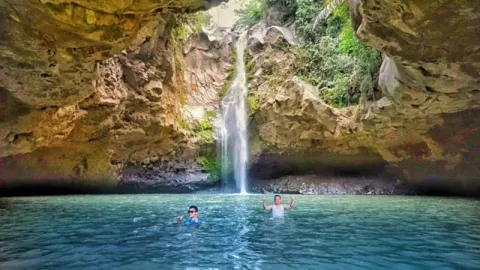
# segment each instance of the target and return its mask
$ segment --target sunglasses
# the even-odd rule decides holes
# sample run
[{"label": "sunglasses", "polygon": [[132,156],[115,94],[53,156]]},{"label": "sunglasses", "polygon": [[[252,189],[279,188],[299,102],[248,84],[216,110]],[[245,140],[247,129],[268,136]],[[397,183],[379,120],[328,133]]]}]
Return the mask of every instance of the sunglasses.
[{"label": "sunglasses", "polygon": [[196,211],[189,210],[188,213],[195,213]]}]

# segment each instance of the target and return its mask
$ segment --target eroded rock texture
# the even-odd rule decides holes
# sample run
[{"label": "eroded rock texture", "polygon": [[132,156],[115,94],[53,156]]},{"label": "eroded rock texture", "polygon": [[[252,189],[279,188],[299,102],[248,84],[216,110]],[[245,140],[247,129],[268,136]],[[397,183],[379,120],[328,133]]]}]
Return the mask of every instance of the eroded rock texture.
[{"label": "eroded rock texture", "polygon": [[[186,87],[186,77],[195,73],[189,70],[193,62],[184,61],[199,47],[193,43],[188,51],[183,51],[183,44],[170,34],[176,24],[174,12],[188,12],[209,7],[223,1],[26,1],[6,1],[0,1],[0,124],[0,179],[4,187],[39,181],[43,183],[89,185],[100,188],[114,188],[118,181],[117,177],[126,163],[144,167],[162,159],[195,159],[197,147],[191,133],[180,125],[180,121],[198,121],[180,114],[196,92]],[[208,81],[221,81],[226,74],[228,54],[227,58],[218,59],[217,77]],[[209,42],[196,57],[201,60],[211,53]],[[228,42],[211,49],[219,52],[229,46]]]},{"label": "eroded rock texture", "polygon": [[[174,13],[202,9],[221,2],[200,0],[164,1],[2,0],[0,4],[0,157],[0,187],[10,187],[27,183],[66,185],[71,188],[115,188],[119,182],[123,186],[159,190],[174,190],[209,182],[205,172],[195,161],[199,151],[199,140],[188,126],[202,120],[206,112],[218,110],[219,92],[224,85],[231,62],[230,53],[235,36],[228,31],[204,31],[184,43],[170,34],[176,24]],[[401,184],[464,194],[478,194],[480,185],[480,121],[480,45],[478,27],[480,23],[480,1],[349,0],[356,36],[385,53],[377,87],[383,92],[372,100],[353,107],[338,109],[330,107],[319,98],[319,90],[293,75],[302,62],[292,48],[297,44],[288,12],[269,11],[266,22],[250,29],[249,48],[252,58],[248,60],[250,86],[252,171],[259,173],[258,178],[278,177],[283,175],[305,173],[323,174],[338,171],[349,174],[384,171],[382,176],[400,181],[372,189],[374,193],[385,193],[384,187]],[[312,182],[310,176],[304,180],[314,186],[312,193],[326,192],[322,182]],[[352,191],[338,190],[334,192],[369,193],[367,180]],[[288,177],[280,182],[280,188],[288,191],[293,180],[300,182],[302,178]],[[181,175],[175,183],[171,174]]]},{"label": "eroded rock texture", "polygon": [[[290,35],[278,33],[284,41],[279,45],[276,38],[273,42],[262,44],[251,42],[250,47],[253,57],[251,89],[260,106],[253,116],[252,152],[258,156],[254,161],[254,169],[269,165],[268,156],[274,154],[279,158],[287,156],[312,157],[318,167],[324,166],[348,171],[355,167],[357,172],[371,168],[375,164],[388,163],[387,169],[389,177],[407,179],[410,184],[439,190],[472,194],[480,193],[479,140],[480,72],[480,48],[478,26],[480,22],[480,3],[475,1],[392,1],[358,0],[350,2],[354,28],[358,37],[385,53],[378,84],[383,96],[357,106],[341,109],[332,108],[321,100],[317,89],[292,75],[298,68],[299,58],[293,51],[278,48],[289,44]],[[294,171],[304,166],[305,158],[300,158],[283,169]],[[333,153],[344,157],[328,158]],[[255,28],[252,36],[259,36]],[[350,162],[355,155],[357,163]],[[268,36],[268,32],[264,30],[263,35]]]}]

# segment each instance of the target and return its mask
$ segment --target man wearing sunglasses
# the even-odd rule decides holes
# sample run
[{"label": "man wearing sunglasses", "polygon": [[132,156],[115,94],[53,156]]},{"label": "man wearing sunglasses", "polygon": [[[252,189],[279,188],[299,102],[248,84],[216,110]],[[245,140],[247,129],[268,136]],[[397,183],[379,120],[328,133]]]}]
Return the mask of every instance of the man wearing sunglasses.
[{"label": "man wearing sunglasses", "polygon": [[[198,225],[202,224],[202,222],[198,217],[198,208],[195,206],[190,206],[188,211],[189,219],[185,221],[185,224],[188,225]],[[180,222],[183,220],[183,215],[177,217],[177,221]]]}]

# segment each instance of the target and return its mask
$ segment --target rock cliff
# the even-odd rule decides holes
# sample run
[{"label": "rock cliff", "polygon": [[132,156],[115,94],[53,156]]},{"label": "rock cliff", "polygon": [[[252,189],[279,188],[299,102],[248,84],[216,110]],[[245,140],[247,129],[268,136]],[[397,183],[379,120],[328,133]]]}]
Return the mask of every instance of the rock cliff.
[{"label": "rock cliff", "polygon": [[[196,0],[170,1],[2,0],[0,4],[0,161],[0,189],[25,185],[65,187],[76,190],[114,190],[118,186],[125,191],[188,191],[213,182],[208,170],[214,170],[211,159],[215,149],[212,122],[219,107],[220,94],[231,71],[232,55],[235,34],[226,29],[204,29],[185,37],[181,19],[178,15],[218,5],[220,0]],[[349,0],[354,35],[382,52],[383,62],[375,82],[376,91],[370,99],[362,99],[359,105],[336,109],[321,99],[320,90],[296,75],[303,62],[296,49],[299,45],[292,17],[284,10],[269,9],[265,21],[250,29],[247,64],[249,81],[251,176],[254,181],[282,177],[274,187],[271,181],[255,182],[255,190],[278,191],[301,191],[307,193],[350,193],[391,194],[403,187],[413,187],[424,193],[437,190],[457,194],[480,194],[480,47],[478,29],[480,22],[480,2],[465,0],[449,1],[379,0]],[[331,187],[324,183],[325,177],[340,174],[347,177]],[[365,175],[383,179],[375,183],[365,179],[355,183],[352,176]]]},{"label": "rock cliff", "polygon": [[210,37],[215,35],[201,34],[186,48],[183,40],[171,33],[178,25],[176,13],[185,13],[210,7],[222,1],[51,1],[25,1],[0,1],[0,98],[0,186],[9,187],[35,183],[101,189],[112,189],[116,187],[123,168],[128,164],[142,168],[152,163],[185,158],[187,167],[202,174],[194,162],[198,149],[194,135],[181,123],[198,121],[204,116],[202,111],[189,118],[183,111],[198,105],[194,100],[200,93],[204,102],[218,104],[218,95],[201,85],[216,85],[216,92],[220,89],[228,67],[230,45]]},{"label": "rock cliff", "polygon": [[338,109],[330,106],[320,99],[319,90],[293,74],[303,62],[295,52],[291,29],[280,27],[255,26],[251,31],[250,51],[252,55],[250,75],[251,79],[251,104],[256,104],[252,112],[252,153],[255,157],[251,172],[252,177],[266,178],[277,177],[280,170],[284,174],[302,174],[314,172],[323,175],[334,172],[364,174],[374,171],[394,179],[401,179],[404,184],[423,190],[439,190],[443,192],[478,194],[480,190],[479,157],[480,125],[478,121],[480,101],[480,52],[477,27],[480,23],[480,4],[472,1],[455,1],[447,4],[442,1],[392,1],[385,3],[381,1],[349,1],[355,35],[384,53],[378,84],[381,94],[356,106]]}]

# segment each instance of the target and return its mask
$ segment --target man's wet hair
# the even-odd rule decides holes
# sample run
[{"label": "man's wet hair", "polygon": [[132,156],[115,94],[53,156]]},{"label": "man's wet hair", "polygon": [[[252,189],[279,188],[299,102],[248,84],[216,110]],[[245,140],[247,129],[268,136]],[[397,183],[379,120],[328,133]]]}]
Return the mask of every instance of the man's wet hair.
[{"label": "man's wet hair", "polygon": [[193,209],[191,208],[195,209],[196,212],[198,212],[198,208],[195,206],[190,206],[189,209]]},{"label": "man's wet hair", "polygon": [[281,196],[279,195],[275,195],[274,197],[274,201],[278,196],[281,200]]}]

